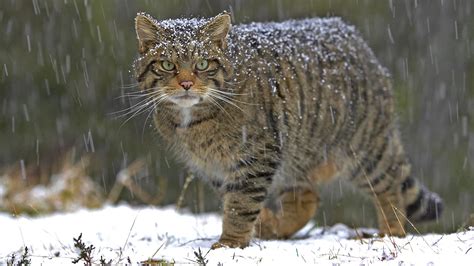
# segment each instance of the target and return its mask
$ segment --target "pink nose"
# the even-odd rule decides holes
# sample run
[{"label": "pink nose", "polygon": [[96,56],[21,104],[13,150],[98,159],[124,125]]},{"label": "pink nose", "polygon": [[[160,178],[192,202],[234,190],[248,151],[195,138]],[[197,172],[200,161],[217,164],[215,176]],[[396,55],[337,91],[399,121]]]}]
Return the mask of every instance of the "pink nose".
[{"label": "pink nose", "polygon": [[193,86],[193,82],[191,81],[183,81],[179,84],[186,90],[188,90]]}]

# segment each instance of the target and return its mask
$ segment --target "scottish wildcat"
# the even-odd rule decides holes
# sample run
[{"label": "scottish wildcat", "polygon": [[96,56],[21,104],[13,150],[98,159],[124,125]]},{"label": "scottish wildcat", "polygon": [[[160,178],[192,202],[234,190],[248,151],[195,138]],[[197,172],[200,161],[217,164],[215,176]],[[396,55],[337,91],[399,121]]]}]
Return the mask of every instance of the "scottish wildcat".
[{"label": "scottish wildcat", "polygon": [[442,202],[438,195],[428,190],[411,176],[410,166],[401,143],[394,110],[391,81],[387,72],[379,63],[358,32],[337,18],[294,20],[278,23],[254,23],[232,27],[229,14],[223,13],[209,19],[181,19],[157,21],[147,14],[137,14],[136,25],[140,56],[135,63],[136,77],[153,110],[156,129],[177,155],[190,169],[207,180],[221,193],[223,200],[223,225],[221,238],[213,247],[246,247],[253,235],[263,238],[288,238],[307,223],[314,214],[319,202],[317,191],[318,183],[340,177],[351,182],[374,199],[381,234],[404,235],[405,220],[418,221],[435,219],[441,213]]}]

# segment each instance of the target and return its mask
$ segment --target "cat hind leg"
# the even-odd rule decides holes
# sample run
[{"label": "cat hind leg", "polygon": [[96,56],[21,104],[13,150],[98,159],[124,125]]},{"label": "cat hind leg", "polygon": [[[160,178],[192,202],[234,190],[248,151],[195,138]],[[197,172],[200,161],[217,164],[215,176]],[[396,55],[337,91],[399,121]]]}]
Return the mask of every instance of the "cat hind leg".
[{"label": "cat hind leg", "polygon": [[290,237],[307,224],[307,223],[314,215],[319,204],[319,198],[317,194],[314,190],[307,188],[291,188],[285,190],[269,204],[263,207],[257,220],[255,227],[255,236],[262,239],[286,239]]}]

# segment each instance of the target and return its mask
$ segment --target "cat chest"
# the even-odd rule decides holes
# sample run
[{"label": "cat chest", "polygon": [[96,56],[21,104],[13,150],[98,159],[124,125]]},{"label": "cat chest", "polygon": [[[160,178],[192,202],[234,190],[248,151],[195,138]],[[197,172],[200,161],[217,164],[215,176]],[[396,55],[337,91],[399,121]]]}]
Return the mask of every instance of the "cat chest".
[{"label": "cat chest", "polygon": [[235,164],[234,161],[237,160],[232,154],[228,146],[209,135],[205,134],[199,135],[191,135],[182,133],[177,135],[177,137],[175,144],[179,156],[191,171],[196,172],[208,177],[221,179],[230,174],[231,166]]}]

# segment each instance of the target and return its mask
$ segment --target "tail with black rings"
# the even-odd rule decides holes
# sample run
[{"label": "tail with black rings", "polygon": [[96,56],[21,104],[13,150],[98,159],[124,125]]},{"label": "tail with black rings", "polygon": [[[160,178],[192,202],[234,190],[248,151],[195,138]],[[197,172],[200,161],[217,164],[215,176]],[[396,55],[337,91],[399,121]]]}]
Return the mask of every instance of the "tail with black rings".
[{"label": "tail with black rings", "polygon": [[443,201],[439,195],[429,190],[416,179],[410,176],[402,183],[402,195],[405,201],[406,209],[406,215],[409,220],[413,222],[422,222],[436,220],[440,217],[443,211]]}]

